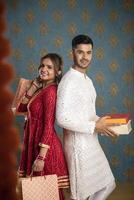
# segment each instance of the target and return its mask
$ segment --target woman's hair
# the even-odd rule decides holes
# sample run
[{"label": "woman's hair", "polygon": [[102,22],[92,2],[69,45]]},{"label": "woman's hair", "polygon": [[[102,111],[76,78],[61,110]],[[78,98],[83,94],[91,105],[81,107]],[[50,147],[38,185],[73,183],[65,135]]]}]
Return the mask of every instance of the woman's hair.
[{"label": "woman's hair", "polygon": [[38,71],[42,66],[42,61],[45,59],[49,58],[52,62],[53,63],[56,74],[56,80],[55,80],[57,84],[59,83],[62,77],[63,73],[63,61],[61,57],[62,56],[57,55],[59,54],[54,53],[51,53],[47,54],[41,58],[40,63],[40,67],[39,65]]}]

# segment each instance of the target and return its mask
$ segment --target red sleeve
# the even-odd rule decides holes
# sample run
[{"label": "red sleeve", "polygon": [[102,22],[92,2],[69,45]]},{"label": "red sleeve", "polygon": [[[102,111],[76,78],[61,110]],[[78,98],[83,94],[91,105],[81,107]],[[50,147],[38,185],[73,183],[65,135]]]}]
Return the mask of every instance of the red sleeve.
[{"label": "red sleeve", "polygon": [[43,122],[44,123],[43,125],[44,129],[43,127],[43,133],[41,137],[40,143],[47,145],[49,145],[49,147],[52,140],[52,138],[54,131],[55,114],[56,103],[57,89],[54,87],[52,87],[48,89],[48,92],[47,90],[45,94],[44,92],[43,99],[43,113],[44,117]]},{"label": "red sleeve", "polygon": [[18,112],[27,112],[27,105],[29,104],[26,104],[20,103],[17,109]]}]

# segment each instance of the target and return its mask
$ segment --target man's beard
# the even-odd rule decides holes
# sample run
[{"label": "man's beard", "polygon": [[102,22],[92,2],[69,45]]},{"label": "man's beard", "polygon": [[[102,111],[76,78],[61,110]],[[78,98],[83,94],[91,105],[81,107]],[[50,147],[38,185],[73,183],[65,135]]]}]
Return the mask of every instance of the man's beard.
[{"label": "man's beard", "polygon": [[[85,59],[81,59],[80,62],[82,64],[78,64],[82,66],[81,67],[87,68],[89,65],[89,60]],[[85,64],[84,65],[84,63],[85,63]]]},{"label": "man's beard", "polygon": [[[83,59],[81,59],[79,63],[78,63],[76,59],[74,59],[74,64],[80,68],[83,69],[89,68],[88,67],[90,63],[89,60]],[[85,65],[84,65],[83,61],[84,63],[86,60],[87,64]]]}]

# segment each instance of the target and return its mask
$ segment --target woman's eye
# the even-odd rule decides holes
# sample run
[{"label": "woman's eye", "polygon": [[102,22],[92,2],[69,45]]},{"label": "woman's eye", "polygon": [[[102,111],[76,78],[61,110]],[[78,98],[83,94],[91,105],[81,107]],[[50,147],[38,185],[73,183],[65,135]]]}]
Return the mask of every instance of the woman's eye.
[{"label": "woman's eye", "polygon": [[49,65],[47,65],[48,70],[49,69],[53,69],[53,66]]},{"label": "woman's eye", "polygon": [[48,66],[48,69],[52,69],[52,66]]}]

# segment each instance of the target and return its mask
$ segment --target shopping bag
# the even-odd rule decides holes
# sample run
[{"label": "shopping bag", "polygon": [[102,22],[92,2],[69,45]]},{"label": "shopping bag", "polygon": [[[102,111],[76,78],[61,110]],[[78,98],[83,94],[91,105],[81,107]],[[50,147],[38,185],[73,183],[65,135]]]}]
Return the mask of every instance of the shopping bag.
[{"label": "shopping bag", "polygon": [[15,113],[17,108],[21,101],[25,93],[30,86],[32,82],[32,80],[24,79],[25,78],[20,78],[20,80],[16,91],[15,96],[13,100],[12,107],[13,112]]},{"label": "shopping bag", "polygon": [[23,200],[59,200],[59,195],[58,186],[57,175],[53,174],[55,175],[38,176],[35,177],[21,178],[22,184],[22,192]]}]

